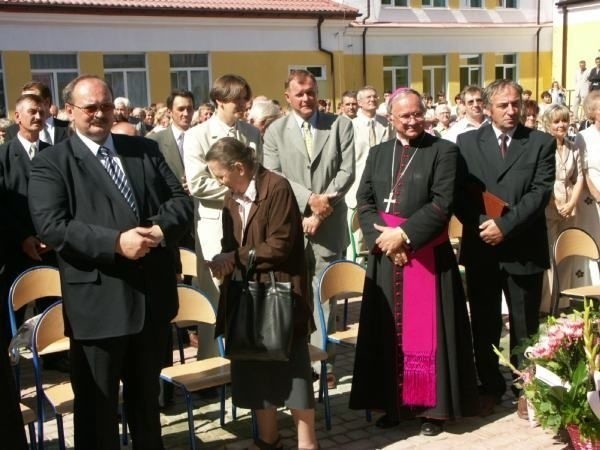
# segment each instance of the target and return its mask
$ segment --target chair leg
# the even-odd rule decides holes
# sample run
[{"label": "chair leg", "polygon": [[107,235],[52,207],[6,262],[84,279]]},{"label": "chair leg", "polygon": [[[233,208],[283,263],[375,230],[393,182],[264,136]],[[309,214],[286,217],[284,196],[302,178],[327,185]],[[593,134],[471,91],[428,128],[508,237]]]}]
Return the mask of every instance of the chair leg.
[{"label": "chair leg", "polygon": [[29,444],[30,450],[37,450],[37,446],[34,421],[28,424],[28,430],[29,438],[30,446]]},{"label": "chair leg", "polygon": [[128,445],[128,431],[127,418],[126,409],[124,404],[121,404],[121,413],[122,435],[122,444],[124,445]]},{"label": "chair leg", "polygon": [[56,414],[57,430],[58,434],[59,448],[61,450],[66,450],[64,434],[64,429],[63,424],[62,415],[58,414]]},{"label": "chair leg", "polygon": [[224,385],[220,387],[220,424],[222,428],[225,424],[225,396],[226,394],[225,389],[225,385]]},{"label": "chair leg", "polygon": [[184,348],[183,338],[182,334],[183,332],[187,332],[187,330],[183,330],[177,327],[176,330],[178,345],[180,359],[180,363],[183,364],[185,363]]},{"label": "chair leg", "polygon": [[258,431],[258,427],[256,415],[254,410],[251,410],[251,416],[252,434],[253,440],[257,440],[259,436]]},{"label": "chair leg", "polygon": [[323,363],[323,367],[322,374],[324,371],[324,375],[321,378],[321,386],[322,396],[324,407],[326,426],[326,430],[331,430],[331,420],[330,401],[328,387],[326,369],[326,365],[327,364]]},{"label": "chair leg", "polygon": [[348,298],[344,299],[344,303],[343,320],[343,330],[346,330],[347,326],[348,316]]},{"label": "chair leg", "polygon": [[188,418],[189,437],[190,441],[190,447],[192,450],[196,450],[196,443],[195,432],[193,411],[192,398],[191,393],[184,389],[184,394],[187,408]]}]

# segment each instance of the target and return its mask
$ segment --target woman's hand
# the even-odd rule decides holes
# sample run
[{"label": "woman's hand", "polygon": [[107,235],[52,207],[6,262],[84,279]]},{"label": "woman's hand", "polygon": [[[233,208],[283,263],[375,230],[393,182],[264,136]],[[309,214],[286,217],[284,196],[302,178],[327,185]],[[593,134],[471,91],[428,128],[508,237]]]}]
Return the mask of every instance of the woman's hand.
[{"label": "woman's hand", "polygon": [[575,207],[575,203],[569,202],[568,203],[561,205],[557,205],[557,209],[562,218],[570,218]]},{"label": "woman's hand", "polygon": [[206,261],[206,262],[214,277],[221,279],[230,274],[234,272],[235,266],[235,252],[231,252],[227,253],[222,253],[214,257],[213,261]]}]

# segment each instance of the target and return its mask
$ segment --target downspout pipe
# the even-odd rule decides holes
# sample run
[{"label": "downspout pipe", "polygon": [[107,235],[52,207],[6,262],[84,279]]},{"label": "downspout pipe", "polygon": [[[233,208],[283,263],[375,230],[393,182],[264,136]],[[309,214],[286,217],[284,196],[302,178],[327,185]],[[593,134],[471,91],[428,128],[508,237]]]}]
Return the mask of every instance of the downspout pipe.
[{"label": "downspout pipe", "polygon": [[541,25],[540,27],[541,19],[540,15],[541,13],[541,3],[540,5],[541,0],[537,0],[537,24],[538,28],[536,32],[536,71],[535,94],[535,98],[538,99],[539,97],[539,86],[540,64],[540,41]]},{"label": "downspout pipe", "polygon": [[568,7],[567,3],[562,5],[563,15],[563,19],[562,42],[562,53],[561,86],[565,86],[566,82],[566,74],[567,52],[568,30]]},{"label": "downspout pipe", "polygon": [[334,55],[332,51],[327,50],[322,47],[322,24],[325,20],[323,16],[319,16],[318,23],[318,50],[330,56],[330,61],[332,82],[332,104],[334,108],[337,105],[336,96],[335,67]]},{"label": "downspout pipe", "polygon": [[367,75],[366,44],[366,36],[368,29],[366,26],[366,21],[370,18],[371,12],[371,1],[367,0],[367,12],[365,16],[362,21],[363,26],[362,39],[362,58],[363,80],[363,86],[367,85]]}]

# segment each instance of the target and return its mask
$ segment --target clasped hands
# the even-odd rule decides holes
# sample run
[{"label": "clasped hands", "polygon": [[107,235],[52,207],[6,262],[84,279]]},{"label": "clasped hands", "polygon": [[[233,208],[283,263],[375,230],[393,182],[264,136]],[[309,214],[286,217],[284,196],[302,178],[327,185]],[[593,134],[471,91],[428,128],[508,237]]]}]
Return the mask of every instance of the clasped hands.
[{"label": "clasped hands", "polygon": [[395,265],[402,266],[408,263],[409,257],[408,258],[409,250],[406,241],[406,236],[402,229],[374,224],[374,228],[381,233],[375,241],[380,249]]},{"label": "clasped hands", "polygon": [[337,197],[337,192],[324,194],[317,194],[313,193],[309,196],[308,203],[313,215],[303,218],[302,225],[304,234],[310,236],[314,235],[323,221],[333,212],[333,208],[330,203],[330,199]]},{"label": "clasped hands", "polygon": [[151,250],[159,245],[165,237],[159,225],[154,225],[149,227],[136,227],[121,233],[117,239],[116,252],[127,259],[136,260],[146,256]]},{"label": "clasped hands", "polygon": [[488,219],[479,226],[480,232],[480,238],[487,244],[494,246],[499,244],[503,241],[504,237],[502,232],[493,219]]},{"label": "clasped hands", "polygon": [[214,277],[221,279],[230,274],[234,272],[235,266],[235,252],[231,252],[218,254],[210,261],[205,261],[211,272]]}]

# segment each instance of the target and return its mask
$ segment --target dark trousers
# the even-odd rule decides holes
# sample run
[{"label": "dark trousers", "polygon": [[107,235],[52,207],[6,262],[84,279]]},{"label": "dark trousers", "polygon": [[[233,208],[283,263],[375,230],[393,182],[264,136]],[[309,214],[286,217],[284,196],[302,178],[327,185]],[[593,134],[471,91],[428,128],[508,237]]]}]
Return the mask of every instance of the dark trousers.
[{"label": "dark trousers", "polygon": [[158,400],[159,394],[159,377],[162,357],[167,339],[167,324],[156,325],[146,324],[140,333],[133,335],[95,340],[79,340],[71,339],[71,379],[75,395],[74,420],[75,448],[83,450],[120,450],[118,427],[118,404],[119,380],[123,381],[123,395],[128,425],[131,432],[133,450],[163,450]]},{"label": "dark trousers", "polygon": [[[511,355],[514,348],[524,340],[537,332],[539,324],[539,312],[543,281],[543,272],[527,275],[513,275],[499,268],[497,264],[492,265],[483,263],[466,269],[467,295],[469,299],[476,366],[483,393],[502,397],[506,389],[505,380],[500,371],[498,359],[491,346],[499,347],[502,326],[501,307],[502,292],[505,293],[509,311],[510,339],[510,347]],[[511,362],[518,367],[523,355],[511,356]]]}]

